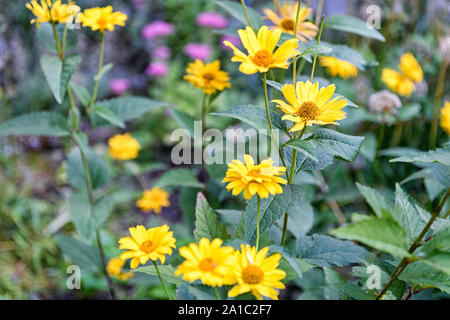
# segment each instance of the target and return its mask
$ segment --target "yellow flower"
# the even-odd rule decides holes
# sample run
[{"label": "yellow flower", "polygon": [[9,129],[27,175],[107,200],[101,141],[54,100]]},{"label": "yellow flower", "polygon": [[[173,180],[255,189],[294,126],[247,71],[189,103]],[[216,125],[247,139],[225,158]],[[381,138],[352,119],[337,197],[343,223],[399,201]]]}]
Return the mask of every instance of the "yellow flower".
[{"label": "yellow flower", "polygon": [[130,268],[135,269],[140,264],[145,264],[149,259],[153,261],[160,260],[162,264],[165,262],[165,254],[172,255],[172,248],[176,248],[175,243],[175,239],[171,230],[169,233],[169,227],[165,225],[148,229],[141,225],[128,228],[132,237],[123,237],[118,241],[120,245],[119,249],[125,249],[130,251],[123,252],[120,256],[120,259],[124,260],[131,259]]},{"label": "yellow flower", "polygon": [[320,59],[320,65],[326,68],[327,72],[334,77],[338,76],[342,78],[346,79],[357,76],[358,72],[357,67],[352,64],[346,61],[338,59],[334,57],[330,56],[321,56]]},{"label": "yellow flower", "polygon": [[283,270],[277,269],[281,256],[279,253],[266,257],[270,248],[266,247],[257,252],[256,248],[248,245],[241,245],[241,252],[239,252],[233,257],[234,261],[234,268],[230,269],[230,275],[237,283],[228,293],[228,297],[234,297],[243,293],[250,292],[257,297],[260,301],[263,296],[276,300],[278,299],[278,291],[274,289],[285,289],[284,284],[280,281],[286,277],[286,274]]},{"label": "yellow flower", "polygon": [[141,147],[138,141],[133,138],[128,132],[124,134],[117,134],[110,138],[108,142],[109,146],[109,153],[112,158],[120,161],[127,160],[135,159],[138,155],[139,151]]},{"label": "yellow flower", "polygon": [[112,6],[105,6],[107,7],[100,8],[98,7],[87,9],[82,13],[81,13],[79,18],[81,23],[82,23],[83,27],[90,27],[94,31],[98,30],[103,34],[106,30],[110,31],[114,31],[114,25],[124,26],[127,19],[127,15],[119,11],[112,12],[113,8]]},{"label": "yellow flower", "polygon": [[[277,9],[277,13],[269,9],[265,8],[263,9],[266,16],[269,19],[276,25],[275,29],[280,29],[282,32],[294,35],[294,33],[298,4],[295,2],[289,2],[291,3],[284,2],[282,6],[280,4],[278,0],[274,0],[275,5]],[[313,39],[317,35],[318,28],[315,24],[306,21],[311,14],[313,9],[303,6],[300,9],[297,30],[297,35],[299,39],[303,42]]]},{"label": "yellow flower", "polygon": [[286,168],[273,166],[273,162],[270,158],[262,161],[259,165],[255,165],[252,156],[248,154],[244,155],[245,164],[236,159],[229,163],[226,175],[222,182],[229,182],[226,188],[228,191],[232,190],[232,194],[236,196],[244,190],[244,198],[248,200],[257,193],[262,198],[267,198],[271,194],[283,193],[283,190],[280,184],[287,184],[286,180],[278,176],[287,171]]},{"label": "yellow flower", "polygon": [[446,101],[443,108],[441,110],[441,115],[440,124],[442,129],[449,135],[450,135],[450,102],[448,101]]},{"label": "yellow flower", "polygon": [[218,60],[214,61],[213,63],[205,64],[200,60],[196,58],[195,62],[190,63],[185,71],[189,74],[184,76],[184,79],[188,81],[192,84],[197,88],[203,89],[206,94],[212,94],[217,91],[221,91],[226,88],[230,88],[232,86],[229,82],[230,78],[227,72],[220,70],[220,61]]},{"label": "yellow flower", "polygon": [[175,275],[182,275],[183,279],[187,281],[192,282],[199,279],[203,284],[215,287],[229,284],[234,284],[233,279],[229,277],[230,269],[236,267],[230,263],[233,259],[234,251],[233,247],[221,247],[223,242],[221,239],[215,239],[211,242],[206,238],[202,238],[199,242],[198,246],[194,243],[188,244],[190,245],[179,249],[180,255],[186,259],[176,270]]},{"label": "yellow flower", "polygon": [[287,101],[287,103],[282,100],[272,100],[286,114],[281,119],[293,121],[296,124],[289,130],[292,132],[301,130],[306,126],[310,126],[314,124],[318,124],[322,125],[329,124],[339,124],[335,121],[345,119],[346,115],[341,109],[347,105],[347,101],[340,96],[332,98],[335,91],[335,85],[333,84],[319,89],[319,82],[313,84],[309,81],[305,82],[298,81],[295,88],[293,84],[287,84],[283,85],[282,90],[284,97]]},{"label": "yellow flower", "polygon": [[388,68],[383,68],[382,73],[381,80],[387,85],[389,89],[403,96],[409,97],[415,89],[414,82],[419,82],[423,80],[423,72],[420,65],[411,53],[407,53],[402,55],[400,59],[399,68],[401,72]]},{"label": "yellow flower", "polygon": [[397,71],[389,68],[383,68],[382,73],[381,80],[385,83],[390,90],[394,92],[400,94],[398,95],[409,97],[415,89],[414,82],[409,79],[408,77]]},{"label": "yellow flower", "polygon": [[36,23],[38,30],[41,23],[47,22],[66,23],[70,21],[80,10],[80,7],[71,2],[70,0],[68,4],[62,4],[60,0],[55,1],[52,5],[52,0],[41,0],[39,5],[38,0],[34,0],[29,3],[25,4],[27,8],[32,11],[36,18],[31,20],[31,23]]},{"label": "yellow flower", "polygon": [[238,49],[228,41],[224,41],[224,45],[225,45],[233,49],[234,55],[231,60],[233,62],[241,62],[239,69],[243,74],[253,74],[257,72],[264,73],[273,68],[279,68],[288,69],[288,60],[296,56],[299,52],[296,50],[298,45],[298,39],[293,39],[287,40],[274,51],[281,35],[281,30],[268,30],[267,26],[262,26],[259,30],[256,36],[252,28],[247,26],[245,30],[239,29],[238,33],[241,41],[248,54],[246,54]]},{"label": "yellow flower", "polygon": [[421,82],[423,79],[423,73],[422,69],[420,65],[414,57],[412,53],[405,53],[407,54],[403,54],[400,58],[399,68],[403,74],[407,76],[409,79],[415,82]]},{"label": "yellow flower", "polygon": [[158,187],[155,187],[151,189],[144,191],[142,196],[136,203],[137,207],[138,207],[143,211],[149,212],[153,210],[157,214],[161,213],[162,207],[167,207],[170,205],[169,198],[169,194],[165,190]]},{"label": "yellow flower", "polygon": [[128,279],[133,277],[135,275],[131,272],[125,272],[127,273],[122,272],[122,269],[125,264],[125,261],[120,259],[121,258],[113,258],[109,260],[109,261],[106,268],[107,271],[110,276],[118,279],[124,281]]}]

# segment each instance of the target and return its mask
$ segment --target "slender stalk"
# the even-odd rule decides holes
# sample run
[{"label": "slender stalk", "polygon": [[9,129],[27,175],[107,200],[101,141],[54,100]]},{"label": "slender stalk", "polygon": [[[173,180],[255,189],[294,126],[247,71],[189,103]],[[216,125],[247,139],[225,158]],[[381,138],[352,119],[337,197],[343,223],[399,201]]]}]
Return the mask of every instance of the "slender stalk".
[{"label": "slender stalk", "polygon": [[90,114],[91,110],[91,109],[97,98],[99,88],[99,84],[101,75],[102,68],[103,68],[104,48],[104,33],[101,33],[100,48],[99,61],[98,70],[97,74],[94,88],[91,100],[89,105],[87,109],[88,114]]},{"label": "slender stalk", "polygon": [[241,0],[241,3],[243,10],[247,23],[250,28],[254,30],[254,29],[251,23],[248,13],[245,2],[245,0]]},{"label": "slender stalk", "polygon": [[324,0],[319,0],[318,8],[317,11],[315,21],[316,26],[319,22],[320,17],[323,9]]},{"label": "slender stalk", "polygon": [[[411,254],[419,247],[420,243],[432,225],[435,220],[439,215],[450,195],[450,189],[448,189],[432,216],[422,231],[410,247],[408,251]],[[387,291],[392,284],[398,277],[403,271],[410,262],[408,260],[405,256],[401,261],[394,271],[391,276],[391,280],[387,283],[383,289],[376,297],[378,301]]]},{"label": "slender stalk", "polygon": [[214,290],[217,300],[222,300],[218,291],[217,287],[215,285]]},{"label": "slender stalk", "polygon": [[158,266],[155,261],[153,261],[155,268],[156,271],[161,283],[164,290],[169,300],[173,300],[173,299],[169,293],[165,285],[160,273]]},{"label": "slender stalk", "polygon": [[106,269],[106,260],[102,243],[100,233],[98,228],[96,231],[97,245],[98,245],[101,257],[103,269],[103,271],[108,283],[109,291],[112,300],[116,300],[116,296],[113,283]]},{"label": "slender stalk", "polygon": [[431,150],[436,148],[437,135],[438,131],[439,112],[440,106],[442,100],[443,92],[445,81],[445,77],[448,64],[443,62],[439,71],[438,80],[435,96],[434,102],[434,106],[432,124],[431,128],[430,137],[429,149]]},{"label": "slender stalk", "polygon": [[[322,17],[319,29],[319,33],[317,39],[317,45],[319,45],[323,29],[325,18],[325,16],[322,16]],[[318,56],[317,51],[314,56],[313,64],[311,73],[310,80],[312,82],[314,75],[316,63],[317,57]]]},{"label": "slender stalk", "polygon": [[63,60],[63,54],[61,48],[61,44],[60,44],[56,29],[55,23],[53,21],[52,24],[52,29],[56,47],[60,60]]},{"label": "slender stalk", "polygon": [[201,112],[202,128],[202,134],[205,130],[206,128],[206,115],[208,106],[207,102],[209,95],[208,96],[205,92],[202,99]]},{"label": "slender stalk", "polygon": [[63,55],[64,55],[66,44],[68,28],[68,23],[66,23],[65,26],[63,34],[62,46],[62,50],[61,48]]},{"label": "slender stalk", "polygon": [[[294,38],[297,39],[298,35],[298,25],[299,15],[302,3],[302,2],[303,1],[299,0],[298,3],[297,7],[295,24],[294,33]],[[296,70],[298,57],[295,57],[293,63],[293,84],[295,87],[296,79],[296,75],[297,71]]]},{"label": "slender stalk", "polygon": [[260,250],[259,249],[260,233],[260,198],[258,194],[257,197],[257,212],[256,237],[256,251]]}]

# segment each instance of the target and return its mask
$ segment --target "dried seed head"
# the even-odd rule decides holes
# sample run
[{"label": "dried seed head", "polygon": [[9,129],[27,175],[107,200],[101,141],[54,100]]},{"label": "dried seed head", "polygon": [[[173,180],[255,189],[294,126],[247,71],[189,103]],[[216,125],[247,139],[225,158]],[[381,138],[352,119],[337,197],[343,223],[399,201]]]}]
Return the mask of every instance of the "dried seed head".
[{"label": "dried seed head", "polygon": [[397,114],[398,110],[401,106],[401,101],[397,95],[386,90],[382,90],[373,94],[369,98],[369,108],[370,112],[374,113],[379,112],[385,113],[386,112],[393,114]]}]

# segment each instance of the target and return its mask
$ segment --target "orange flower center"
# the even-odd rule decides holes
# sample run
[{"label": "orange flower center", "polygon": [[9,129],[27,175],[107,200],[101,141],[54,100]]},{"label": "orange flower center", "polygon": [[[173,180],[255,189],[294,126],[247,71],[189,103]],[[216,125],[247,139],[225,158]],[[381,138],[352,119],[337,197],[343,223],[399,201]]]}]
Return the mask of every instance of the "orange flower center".
[{"label": "orange flower center", "polygon": [[305,102],[304,102],[296,112],[298,116],[306,120],[314,120],[318,118],[320,114],[320,110],[317,105],[313,102],[309,101]]},{"label": "orange flower center", "polygon": [[203,76],[203,77],[207,82],[211,81],[215,78],[214,74],[213,74],[209,72],[207,74],[206,72]]},{"label": "orange flower center", "polygon": [[257,284],[262,282],[264,276],[262,271],[259,267],[252,265],[248,265],[242,272],[242,277],[244,282],[248,284]]},{"label": "orange flower center", "polygon": [[248,171],[248,175],[254,177],[260,177],[261,175],[261,169],[257,168],[256,169],[252,169]]},{"label": "orange flower center", "polygon": [[273,63],[273,57],[271,53],[266,50],[259,50],[254,56],[252,60],[255,64],[261,67],[266,67]]},{"label": "orange flower center", "polygon": [[100,27],[104,27],[107,23],[107,19],[103,17],[101,17],[97,20],[97,23]]},{"label": "orange flower center", "polygon": [[281,21],[281,27],[285,30],[290,31],[294,31],[295,26],[295,22],[291,19],[287,18]]},{"label": "orange flower center", "polygon": [[203,271],[212,271],[215,267],[216,269],[217,264],[215,263],[213,259],[209,258],[204,258],[206,259],[202,259],[199,264],[199,268]]},{"label": "orange flower center", "polygon": [[155,247],[152,241],[148,240],[146,241],[144,241],[140,246],[140,250],[146,253],[149,253],[153,251]]}]

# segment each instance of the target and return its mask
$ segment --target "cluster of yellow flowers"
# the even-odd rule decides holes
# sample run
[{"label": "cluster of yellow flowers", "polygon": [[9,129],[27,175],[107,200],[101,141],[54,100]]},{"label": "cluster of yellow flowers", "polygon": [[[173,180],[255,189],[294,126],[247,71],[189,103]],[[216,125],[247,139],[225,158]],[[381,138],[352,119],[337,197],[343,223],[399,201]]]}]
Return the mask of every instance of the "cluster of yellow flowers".
[{"label": "cluster of yellow flowers", "polygon": [[383,68],[381,78],[383,82],[387,85],[389,89],[399,94],[399,95],[409,97],[415,89],[415,82],[420,82],[423,78],[423,73],[422,69],[420,65],[411,53],[407,53],[402,55],[400,59],[399,68],[401,72],[388,68]]},{"label": "cluster of yellow flowers", "polygon": [[36,23],[38,29],[40,23],[48,22],[55,23],[66,23],[71,22],[75,18],[77,22],[81,22],[84,27],[88,27],[95,31],[99,30],[102,34],[107,30],[113,32],[115,25],[124,26],[127,19],[127,15],[119,11],[113,12],[113,6],[108,6],[101,8],[98,7],[87,9],[83,12],[80,12],[80,7],[75,4],[74,2],[69,0],[67,4],[63,4],[61,0],[51,1],[53,0],[40,0],[40,4],[37,0],[33,0],[25,6],[32,11],[36,18],[31,20],[31,23]]},{"label": "cluster of yellow flowers", "polygon": [[[192,243],[179,249],[179,253],[185,260],[176,269],[175,274],[190,282],[200,280],[202,284],[214,287],[226,285],[234,286],[227,292],[230,298],[248,292],[252,293],[260,300],[262,296],[274,299],[278,299],[278,289],[284,289],[284,284],[280,281],[285,278],[286,273],[278,268],[281,257],[278,253],[268,256],[268,246],[259,251],[248,245],[241,245],[240,251],[228,246],[222,246],[223,242],[221,239],[212,239],[202,238],[198,244]],[[166,255],[171,255],[175,245],[175,238],[167,225],[147,229],[141,225],[129,228],[131,237],[124,237],[119,240],[120,249],[128,250],[121,254],[119,258],[112,259],[109,264],[108,271],[111,275],[123,280],[129,279],[129,273],[122,273],[123,262],[131,258],[130,268],[134,269],[150,260],[154,262],[156,267],[156,261],[160,260],[161,264],[165,263]]]}]

